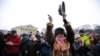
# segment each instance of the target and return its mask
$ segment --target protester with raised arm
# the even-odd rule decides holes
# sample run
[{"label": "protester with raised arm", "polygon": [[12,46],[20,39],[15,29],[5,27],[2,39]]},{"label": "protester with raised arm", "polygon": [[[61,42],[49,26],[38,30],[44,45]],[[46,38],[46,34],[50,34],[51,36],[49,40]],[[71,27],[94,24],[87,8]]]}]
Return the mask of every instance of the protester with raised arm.
[{"label": "protester with raised arm", "polygon": [[[70,48],[72,53],[73,52],[72,43],[73,45],[74,37],[74,33],[72,28],[68,21],[66,19],[66,14],[63,14],[62,18],[63,17],[64,26],[66,30],[67,33],[64,32],[66,31],[62,28],[56,28],[54,35],[52,32],[53,28],[52,20],[54,19],[50,16],[48,17],[50,21],[51,22],[47,23],[47,27],[46,30],[47,28],[46,33],[46,38],[47,40],[54,49],[54,51],[58,51],[64,52],[62,53],[67,53],[67,56],[69,56],[69,52]],[[56,56],[57,56],[60,54],[61,53],[57,53],[57,55],[56,54],[56,52],[55,52],[55,56]],[[55,38],[54,39],[54,37],[55,37]],[[60,43],[61,43],[61,44],[60,45]],[[65,52],[65,51],[66,51],[67,52]],[[65,54],[65,56],[66,56],[66,55]]]}]

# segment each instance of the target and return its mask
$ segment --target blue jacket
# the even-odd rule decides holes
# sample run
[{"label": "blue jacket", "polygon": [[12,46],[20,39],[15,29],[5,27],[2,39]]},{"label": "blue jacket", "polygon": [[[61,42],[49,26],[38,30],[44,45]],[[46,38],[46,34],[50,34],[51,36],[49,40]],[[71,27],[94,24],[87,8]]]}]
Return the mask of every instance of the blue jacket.
[{"label": "blue jacket", "polygon": [[50,45],[46,42],[42,44],[41,45],[40,52],[42,55],[43,56],[50,56],[51,50],[51,49]]},{"label": "blue jacket", "polygon": [[28,36],[24,36],[22,37],[21,46],[21,51],[23,51],[27,50],[27,46],[28,42],[29,41]]}]

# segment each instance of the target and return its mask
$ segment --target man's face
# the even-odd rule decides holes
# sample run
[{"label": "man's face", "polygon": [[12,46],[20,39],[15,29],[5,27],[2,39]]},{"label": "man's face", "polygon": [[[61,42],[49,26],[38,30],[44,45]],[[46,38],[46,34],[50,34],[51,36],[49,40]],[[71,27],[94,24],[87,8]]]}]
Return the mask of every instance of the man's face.
[{"label": "man's face", "polygon": [[79,37],[73,40],[77,41],[80,41],[82,39]]},{"label": "man's face", "polygon": [[85,33],[80,33],[80,36],[83,36],[84,34]]},{"label": "man's face", "polygon": [[38,30],[36,33],[37,34],[39,34]]},{"label": "man's face", "polygon": [[12,33],[12,36],[16,36],[16,33]]}]

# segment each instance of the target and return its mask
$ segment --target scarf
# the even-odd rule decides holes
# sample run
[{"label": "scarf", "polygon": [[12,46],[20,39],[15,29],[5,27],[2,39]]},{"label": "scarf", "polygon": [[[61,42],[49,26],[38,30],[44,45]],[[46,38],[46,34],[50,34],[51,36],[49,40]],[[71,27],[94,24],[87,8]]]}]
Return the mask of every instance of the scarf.
[{"label": "scarf", "polygon": [[66,39],[66,37],[59,37],[61,38],[57,37],[56,37],[54,45],[54,49],[57,50],[62,50],[60,51],[68,50],[70,48],[70,44]]}]

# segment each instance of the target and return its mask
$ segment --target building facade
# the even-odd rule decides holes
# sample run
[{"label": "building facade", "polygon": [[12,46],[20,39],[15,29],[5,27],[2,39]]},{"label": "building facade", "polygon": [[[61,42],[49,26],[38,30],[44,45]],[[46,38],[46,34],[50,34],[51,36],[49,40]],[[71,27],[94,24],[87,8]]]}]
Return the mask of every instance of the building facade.
[{"label": "building facade", "polygon": [[24,26],[19,26],[12,28],[12,30],[16,30],[18,34],[23,34],[24,33],[29,34],[31,32],[34,34],[36,34],[36,32],[38,29],[38,28],[31,25],[22,25]]}]

